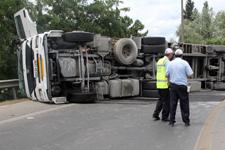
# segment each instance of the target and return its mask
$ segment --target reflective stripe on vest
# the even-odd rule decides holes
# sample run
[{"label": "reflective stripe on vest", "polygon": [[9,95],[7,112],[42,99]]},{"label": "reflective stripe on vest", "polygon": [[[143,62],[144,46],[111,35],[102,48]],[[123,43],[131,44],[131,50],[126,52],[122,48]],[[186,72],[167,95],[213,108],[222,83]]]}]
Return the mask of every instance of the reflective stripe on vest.
[{"label": "reflective stripe on vest", "polygon": [[158,60],[157,65],[157,72],[156,77],[157,81],[156,85],[157,89],[167,89],[168,87],[168,80],[166,76],[166,69],[165,65],[167,60],[166,56]]}]

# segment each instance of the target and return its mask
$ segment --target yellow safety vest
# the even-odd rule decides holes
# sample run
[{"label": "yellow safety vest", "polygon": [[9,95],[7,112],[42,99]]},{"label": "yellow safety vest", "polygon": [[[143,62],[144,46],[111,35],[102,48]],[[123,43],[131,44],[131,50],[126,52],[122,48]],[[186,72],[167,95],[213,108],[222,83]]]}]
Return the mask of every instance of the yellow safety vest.
[{"label": "yellow safety vest", "polygon": [[158,60],[157,65],[157,69],[156,78],[157,82],[156,85],[157,89],[167,89],[168,87],[168,80],[166,76],[166,67],[165,65],[168,60],[166,59],[168,59],[165,55],[164,57]]}]

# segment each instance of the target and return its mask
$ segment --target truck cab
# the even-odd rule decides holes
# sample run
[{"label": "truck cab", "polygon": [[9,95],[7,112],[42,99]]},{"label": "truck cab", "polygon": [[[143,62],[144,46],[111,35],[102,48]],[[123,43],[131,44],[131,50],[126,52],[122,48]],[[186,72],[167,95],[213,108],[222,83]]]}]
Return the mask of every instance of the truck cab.
[{"label": "truck cab", "polygon": [[27,96],[28,97],[33,100],[37,100],[45,102],[49,102],[50,100],[50,91],[48,75],[48,58],[47,60],[48,54],[48,49],[46,44],[47,40],[47,35],[46,33],[38,34],[36,26],[36,23],[32,21],[27,10],[26,9],[22,9],[14,15],[17,31],[19,37],[21,42],[21,46],[18,50],[19,64],[20,79],[22,83],[23,81],[24,89],[26,90],[24,90]]}]

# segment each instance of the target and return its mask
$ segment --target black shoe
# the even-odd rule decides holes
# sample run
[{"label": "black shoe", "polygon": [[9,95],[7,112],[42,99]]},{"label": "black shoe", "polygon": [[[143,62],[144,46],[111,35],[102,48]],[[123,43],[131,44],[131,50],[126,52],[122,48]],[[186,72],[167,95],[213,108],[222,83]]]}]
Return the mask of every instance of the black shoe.
[{"label": "black shoe", "polygon": [[171,127],[174,127],[174,125],[176,121],[170,121],[169,124]]},{"label": "black shoe", "polygon": [[154,120],[155,121],[161,120],[160,119],[160,117],[158,116],[153,116]]},{"label": "black shoe", "polygon": [[169,126],[174,127],[174,123],[169,123]]},{"label": "black shoe", "polygon": [[166,118],[161,120],[164,122],[168,122],[170,120]]},{"label": "black shoe", "polygon": [[190,125],[189,121],[188,123],[185,123],[185,127],[191,126]]}]

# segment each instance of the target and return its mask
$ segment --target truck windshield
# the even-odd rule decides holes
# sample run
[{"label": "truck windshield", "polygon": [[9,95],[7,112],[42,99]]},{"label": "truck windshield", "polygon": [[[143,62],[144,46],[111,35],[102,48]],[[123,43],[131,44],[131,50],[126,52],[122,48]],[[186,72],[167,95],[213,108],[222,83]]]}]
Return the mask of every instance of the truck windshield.
[{"label": "truck windshield", "polygon": [[25,39],[26,38],[24,29],[22,23],[21,16],[19,15],[15,17],[15,21],[17,29],[18,34],[20,38],[21,39]]},{"label": "truck windshield", "polygon": [[20,92],[22,96],[25,96],[25,90],[24,79],[23,72],[22,57],[22,50],[19,49],[17,52],[18,64],[18,72],[19,84]]},{"label": "truck windshield", "polygon": [[[27,77],[27,81],[30,94],[31,96],[31,94],[34,90],[36,86],[36,82],[34,76],[34,70],[33,66],[34,68],[33,64],[34,58],[34,53],[32,49],[32,47],[28,46],[28,45],[27,43],[25,51],[26,53],[26,63]],[[31,44],[32,46],[32,41]]]}]

